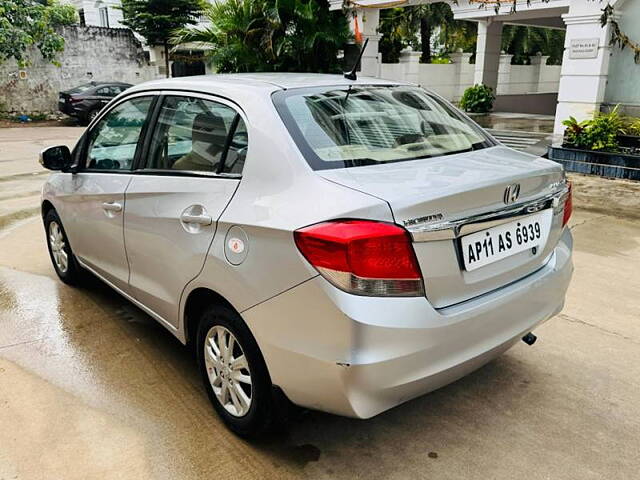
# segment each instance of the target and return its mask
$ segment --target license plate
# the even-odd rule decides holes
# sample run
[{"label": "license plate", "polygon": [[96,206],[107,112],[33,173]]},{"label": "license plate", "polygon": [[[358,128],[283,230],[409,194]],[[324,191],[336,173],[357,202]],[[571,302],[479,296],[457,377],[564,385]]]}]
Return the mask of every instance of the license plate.
[{"label": "license plate", "polygon": [[552,219],[552,210],[548,209],[531,215],[527,217],[494,227],[462,237],[461,241],[464,265],[467,271],[471,271],[534,247],[544,248],[548,237]]}]

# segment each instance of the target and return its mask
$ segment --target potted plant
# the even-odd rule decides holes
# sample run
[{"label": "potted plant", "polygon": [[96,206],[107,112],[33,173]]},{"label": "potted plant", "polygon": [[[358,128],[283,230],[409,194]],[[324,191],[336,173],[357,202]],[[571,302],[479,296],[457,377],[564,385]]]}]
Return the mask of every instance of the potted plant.
[{"label": "potted plant", "polygon": [[572,117],[564,121],[565,131],[562,146],[550,145],[548,158],[563,164],[568,171],[611,177],[640,180],[640,135],[640,119],[623,117],[618,113],[620,108],[616,107],[608,112],[598,112],[590,119],[579,121]]}]

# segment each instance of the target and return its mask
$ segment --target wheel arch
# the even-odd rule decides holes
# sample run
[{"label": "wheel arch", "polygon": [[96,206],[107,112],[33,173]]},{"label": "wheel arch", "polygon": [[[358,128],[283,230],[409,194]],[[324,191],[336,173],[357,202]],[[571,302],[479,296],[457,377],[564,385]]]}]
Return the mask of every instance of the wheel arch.
[{"label": "wheel arch", "polygon": [[54,210],[55,210],[55,208],[53,204],[48,200],[44,200],[41,205],[41,214],[43,219],[45,218],[49,211]]},{"label": "wheel arch", "polygon": [[223,305],[234,310],[241,317],[240,313],[228,300],[218,293],[211,289],[206,287],[199,287],[192,290],[188,295],[184,305],[183,314],[183,332],[185,340],[185,344],[192,345],[196,337],[199,313],[207,306],[212,305]]}]

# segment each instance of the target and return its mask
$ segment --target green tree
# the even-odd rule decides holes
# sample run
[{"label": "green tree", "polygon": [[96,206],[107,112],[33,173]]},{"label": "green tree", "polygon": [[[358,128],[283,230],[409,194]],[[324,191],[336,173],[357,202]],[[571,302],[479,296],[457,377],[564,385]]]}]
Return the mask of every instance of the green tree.
[{"label": "green tree", "polygon": [[378,32],[381,36],[379,44],[379,50],[382,56],[382,61],[386,63],[398,63],[401,51],[408,46],[418,46],[417,33],[417,25],[410,10],[412,7],[381,9]]},{"label": "green tree", "polygon": [[454,20],[453,13],[449,4],[441,2],[434,4],[411,6],[385,10],[381,12],[379,32],[382,36],[379,47],[383,57],[383,61],[396,62],[402,49],[408,46],[422,50],[421,63],[432,63],[433,55],[431,46],[435,33],[439,32],[438,40],[444,47],[444,52],[449,53],[461,48],[465,51],[474,51],[477,27],[473,22]]},{"label": "green tree", "polygon": [[190,25],[197,24],[197,17],[203,11],[203,4],[201,0],[122,0],[121,7],[124,19],[120,22],[143,37],[150,46],[162,46],[164,51],[166,77],[170,77],[169,62],[169,42],[172,31]]},{"label": "green tree", "polygon": [[29,48],[35,46],[46,60],[56,64],[56,54],[64,50],[64,40],[60,34],[56,32],[56,27],[73,24],[77,21],[76,11],[71,5],[63,5],[51,0],[46,1],[24,0],[1,0],[0,5],[0,63],[12,58],[16,60],[21,67],[29,63],[27,57]]},{"label": "green tree", "polygon": [[416,6],[416,15],[419,19],[420,29],[420,37],[422,53],[421,60],[422,63],[432,63],[432,58],[431,40],[435,29],[437,26],[443,27],[453,22],[453,14],[449,5],[445,3],[435,3]]},{"label": "green tree", "polygon": [[452,53],[461,50],[468,53],[474,53],[476,49],[477,31],[477,23],[463,20],[453,20],[444,24],[440,30],[438,39],[440,44],[444,46],[444,53]]},{"label": "green tree", "polygon": [[559,30],[536,27],[509,25],[505,25],[503,30],[502,39],[502,50],[510,54],[514,55],[513,63],[518,64],[525,64],[529,62],[531,56],[535,55],[539,52],[550,57],[548,63],[554,65],[561,65],[563,56],[565,33],[563,30]]},{"label": "green tree", "polygon": [[205,7],[204,15],[208,20],[207,24],[182,28],[174,31],[173,44],[189,43],[206,49],[208,56],[218,72],[283,71],[318,72],[338,72],[341,68],[337,51],[344,47],[350,36],[346,16],[340,11],[330,12],[327,0],[221,0]]}]

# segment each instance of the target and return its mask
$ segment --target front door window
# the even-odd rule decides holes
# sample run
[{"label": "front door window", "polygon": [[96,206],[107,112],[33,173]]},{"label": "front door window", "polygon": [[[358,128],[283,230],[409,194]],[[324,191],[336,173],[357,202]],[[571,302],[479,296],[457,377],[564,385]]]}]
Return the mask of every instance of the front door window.
[{"label": "front door window", "polygon": [[92,171],[126,171],[131,170],[139,139],[150,108],[153,101],[153,97],[138,97],[122,103],[110,110],[90,132],[87,150],[87,156],[86,169]]}]

